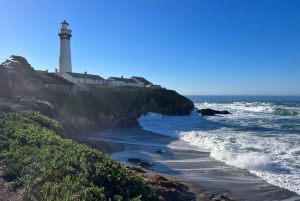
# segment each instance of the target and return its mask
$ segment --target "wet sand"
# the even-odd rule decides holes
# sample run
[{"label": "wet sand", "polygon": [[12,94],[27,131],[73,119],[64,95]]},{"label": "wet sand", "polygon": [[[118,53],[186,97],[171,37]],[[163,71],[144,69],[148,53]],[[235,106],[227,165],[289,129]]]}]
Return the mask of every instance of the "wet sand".
[{"label": "wet sand", "polygon": [[[285,189],[269,184],[264,180],[252,174],[248,171],[227,165],[210,157],[210,153],[206,152],[188,144],[187,142],[170,137],[143,130],[137,126],[136,127],[105,129],[93,132],[80,133],[72,138],[78,141],[106,141],[113,149],[108,152],[110,156],[114,158],[118,161],[133,165],[138,165],[135,163],[131,163],[126,160],[129,158],[140,158],[151,162],[154,164],[148,172],[161,174],[188,184],[191,191],[195,193],[197,200],[208,200],[202,195],[208,193],[213,193],[214,195],[227,194],[240,200],[259,201],[274,201],[278,200],[291,201],[300,201],[300,195]],[[167,151],[163,154],[155,153],[158,148]]]}]

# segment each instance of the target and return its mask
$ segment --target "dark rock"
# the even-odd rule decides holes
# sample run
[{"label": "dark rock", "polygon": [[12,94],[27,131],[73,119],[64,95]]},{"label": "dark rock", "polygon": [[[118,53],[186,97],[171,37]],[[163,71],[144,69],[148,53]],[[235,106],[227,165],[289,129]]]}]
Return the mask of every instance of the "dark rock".
[{"label": "dark rock", "polygon": [[148,161],[141,160],[139,164],[140,164],[147,167],[151,166],[151,163]]},{"label": "dark rock", "polygon": [[135,171],[139,173],[146,173],[146,171],[144,171],[141,167],[137,166],[127,166],[127,168]]},{"label": "dark rock", "polygon": [[190,113],[194,108],[194,104],[188,99],[185,100],[187,101],[181,101],[184,102],[179,105],[180,104],[168,104],[168,106],[162,106],[157,103],[161,103],[159,98],[150,98],[150,104],[146,105],[148,104],[143,105],[139,108],[130,109],[130,110],[126,107],[121,107],[117,110],[114,112],[107,113],[99,109],[95,111],[95,122],[101,125],[104,124],[110,124],[115,123],[119,126],[123,126],[136,125],[138,124],[138,120],[137,120],[141,115],[145,115],[149,112],[153,112],[158,113],[169,116],[177,115],[182,116],[190,115]]},{"label": "dark rock", "polygon": [[159,149],[155,151],[157,152],[155,153],[159,153],[162,154],[166,152],[165,150]]},{"label": "dark rock", "polygon": [[138,166],[148,169],[149,167],[147,164],[143,163],[139,163]]},{"label": "dark rock", "polygon": [[221,113],[219,114],[232,114],[228,111],[224,110],[219,112]]},{"label": "dark rock", "polygon": [[181,106],[171,104],[167,106],[169,107],[168,108],[169,112],[167,112],[167,115],[172,115],[185,116],[190,115],[190,113],[193,109],[194,108],[189,105],[185,105]]},{"label": "dark rock", "polygon": [[209,194],[208,193],[207,198],[212,199],[215,197],[211,194]]},{"label": "dark rock", "polygon": [[208,109],[202,109],[197,111],[197,113],[201,113],[199,114],[207,116],[212,116],[216,114],[230,114],[230,112],[223,110],[225,111],[220,111],[207,108]]},{"label": "dark rock", "polygon": [[232,200],[232,199],[226,196],[221,194],[221,195],[218,196],[216,200],[217,201],[228,201]]},{"label": "dark rock", "polygon": [[177,115],[181,116],[185,116],[190,115],[191,110],[190,109],[188,105],[184,105],[186,106],[177,107]]},{"label": "dark rock", "polygon": [[151,166],[153,165],[148,161],[143,160],[139,158],[128,158],[127,161],[130,162],[138,163],[138,166],[140,166],[148,169],[150,165]]},{"label": "dark rock", "polygon": [[155,185],[153,185],[152,188],[155,192],[157,195],[161,197],[163,201],[196,201],[195,196],[193,193],[187,192],[188,191],[173,188],[169,188],[161,186]]},{"label": "dark rock", "polygon": [[162,154],[162,150],[158,149],[157,151],[156,149],[156,153],[158,153]]},{"label": "dark rock", "polygon": [[202,115],[211,116],[215,115],[215,114],[214,110],[210,109],[200,109],[202,110],[198,110],[197,113],[200,113]]},{"label": "dark rock", "polygon": [[206,192],[205,192],[201,194],[203,197],[210,199],[214,199],[215,197],[212,193]]},{"label": "dark rock", "polygon": [[127,158],[128,162],[134,162],[138,163],[142,160],[138,158],[128,158],[128,160]]}]

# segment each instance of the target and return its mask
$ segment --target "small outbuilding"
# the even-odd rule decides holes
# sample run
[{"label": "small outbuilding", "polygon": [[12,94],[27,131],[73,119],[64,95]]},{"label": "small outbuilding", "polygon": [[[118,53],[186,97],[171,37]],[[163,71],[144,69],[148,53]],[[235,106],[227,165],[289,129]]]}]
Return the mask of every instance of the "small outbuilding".
[{"label": "small outbuilding", "polygon": [[148,84],[147,86],[146,84],[146,88],[155,89],[159,89],[163,88],[159,85]]},{"label": "small outbuilding", "polygon": [[150,82],[144,78],[142,77],[133,76],[129,79],[131,79],[137,82],[139,87],[146,87],[144,86],[148,85],[152,83]]},{"label": "small outbuilding", "polygon": [[106,79],[107,85],[120,86],[128,86],[137,87],[139,86],[137,82],[131,79],[125,78],[124,79],[122,75],[121,77],[108,77],[110,78]]}]

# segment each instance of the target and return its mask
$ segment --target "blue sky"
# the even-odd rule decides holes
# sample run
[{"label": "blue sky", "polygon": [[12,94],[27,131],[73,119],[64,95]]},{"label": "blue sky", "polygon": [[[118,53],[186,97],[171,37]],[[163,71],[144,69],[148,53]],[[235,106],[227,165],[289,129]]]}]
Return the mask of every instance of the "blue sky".
[{"label": "blue sky", "polygon": [[58,67],[59,47],[59,39],[57,35],[61,22],[66,19],[74,33],[71,39],[71,48],[73,72],[87,72],[93,74],[97,74],[106,79],[111,76],[123,77],[142,76],[152,82],[174,90],[185,95],[300,95],[300,1],[296,0],[207,0],[203,1],[189,0],[108,0],[82,1],[66,0],[62,1],[54,0],[49,1],[31,0],[0,0],[0,28],[0,63],[13,54],[24,56],[35,69],[54,71]]}]

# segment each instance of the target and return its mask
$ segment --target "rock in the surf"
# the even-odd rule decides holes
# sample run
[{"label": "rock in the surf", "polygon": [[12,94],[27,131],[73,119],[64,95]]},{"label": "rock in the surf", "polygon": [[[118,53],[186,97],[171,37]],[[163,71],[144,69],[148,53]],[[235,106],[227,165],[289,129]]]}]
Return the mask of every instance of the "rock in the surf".
[{"label": "rock in the surf", "polygon": [[166,151],[161,149],[157,149],[156,152],[157,153],[158,153],[162,154],[166,152]]},{"label": "rock in the surf", "polygon": [[230,198],[226,196],[221,194],[221,195],[218,196],[217,200],[222,201],[228,201],[233,199],[230,199]]},{"label": "rock in the surf", "polygon": [[226,111],[227,110],[221,111],[215,110],[207,108],[208,109],[202,109],[197,111],[197,113],[201,113],[199,114],[207,116],[212,116],[216,114],[230,114],[230,112]]}]

